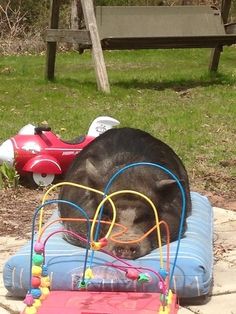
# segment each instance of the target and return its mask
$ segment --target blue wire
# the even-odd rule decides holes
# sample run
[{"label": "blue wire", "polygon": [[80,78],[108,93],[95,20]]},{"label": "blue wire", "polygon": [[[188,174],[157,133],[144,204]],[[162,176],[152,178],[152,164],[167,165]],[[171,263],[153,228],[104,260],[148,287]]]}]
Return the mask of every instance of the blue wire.
[{"label": "blue wire", "polygon": [[[68,201],[64,200],[49,200],[42,204],[38,207],[35,210],[32,223],[31,238],[30,257],[30,271],[29,284],[30,290],[29,288],[29,293],[31,293],[32,288],[31,284],[32,278],[32,263],[34,247],[34,234],[35,224],[38,212],[44,207],[48,205],[58,203],[62,203],[67,204],[75,208],[75,209],[80,211],[86,219],[87,221],[88,233],[87,231],[88,244],[90,241],[90,224],[89,217],[87,214],[80,206]],[[84,266],[83,277],[83,281],[86,268],[87,259],[88,255],[89,245],[87,245],[86,250],[85,262]]]},{"label": "blue wire", "polygon": [[[176,252],[170,277],[170,286],[173,280],[174,270],[176,266],[179,249],[184,223],[185,214],[186,210],[186,197],[185,192],[179,180],[176,175],[167,168],[157,163],[145,162],[138,162],[136,163],[132,163],[127,165],[116,172],[109,180],[104,190],[104,198],[108,193],[113,182],[117,177],[128,169],[131,168],[138,166],[151,166],[156,167],[160,169],[172,177],[176,182],[180,190],[182,199],[182,203],[181,216],[180,222],[179,229]],[[100,221],[103,213],[104,205],[101,208],[98,218],[98,222],[95,235],[95,240],[98,236],[98,234],[100,225]],[[91,265],[94,255],[94,251],[92,251],[90,263]]]}]

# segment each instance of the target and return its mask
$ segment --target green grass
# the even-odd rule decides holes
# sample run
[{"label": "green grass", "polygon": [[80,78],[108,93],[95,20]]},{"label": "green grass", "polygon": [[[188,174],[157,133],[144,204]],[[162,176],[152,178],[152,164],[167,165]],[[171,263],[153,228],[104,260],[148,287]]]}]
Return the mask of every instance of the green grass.
[{"label": "green grass", "polygon": [[236,47],[225,48],[220,61],[219,72],[214,75],[207,73],[210,51],[206,49],[172,50],[121,51],[104,52],[111,86],[111,94],[104,94],[96,90],[96,81],[90,51],[80,55],[76,53],[61,53],[57,55],[56,70],[56,80],[52,82],[44,81],[45,61],[45,56],[9,56],[0,58],[0,142],[13,135],[24,125],[28,123],[38,124],[46,120],[56,133],[67,139],[86,133],[89,124],[97,115],[110,115],[121,121],[121,126],[129,126],[144,129],[169,144],[180,155],[187,167],[194,188],[214,190],[218,192],[226,192],[230,196],[235,183],[236,129],[236,74],[235,59]]}]

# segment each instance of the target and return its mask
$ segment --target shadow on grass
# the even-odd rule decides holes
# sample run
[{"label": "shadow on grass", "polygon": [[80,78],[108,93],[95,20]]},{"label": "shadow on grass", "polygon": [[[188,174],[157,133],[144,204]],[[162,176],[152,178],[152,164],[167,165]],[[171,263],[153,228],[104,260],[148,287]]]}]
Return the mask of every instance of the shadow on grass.
[{"label": "shadow on grass", "polygon": [[[126,89],[142,89],[157,90],[161,91],[167,89],[172,89],[175,91],[182,91],[186,90],[190,88],[201,87],[205,87],[217,85],[221,86],[228,85],[230,86],[235,84],[236,80],[232,78],[232,76],[219,73],[210,73],[197,79],[181,79],[183,78],[169,80],[167,79],[160,81],[152,79],[144,81],[141,77],[140,79],[125,78],[122,80],[116,80],[110,76],[110,82],[111,88],[116,87]],[[61,85],[70,88],[79,88],[89,90],[93,89],[97,90],[97,86],[95,76],[93,81],[89,78],[86,80],[84,77],[83,79],[79,78],[78,79],[72,78],[61,78],[59,77],[51,82],[57,85]]]},{"label": "shadow on grass", "polygon": [[213,73],[205,76],[199,79],[193,80],[195,79],[182,79],[168,80],[158,81],[154,80],[142,81],[142,79],[138,80],[139,79],[134,79],[123,81],[113,82],[111,85],[128,89],[132,88],[143,89],[157,90],[161,91],[167,89],[172,89],[175,91],[183,91],[192,88],[201,87],[205,87],[217,85],[221,86],[228,85],[230,86],[235,84],[236,80],[229,75],[222,74],[218,73]]},{"label": "shadow on grass", "polygon": [[89,79],[83,79],[77,78],[79,79],[71,78],[60,78],[60,75],[53,80],[47,80],[45,81],[49,84],[53,83],[52,84],[63,86],[70,88],[74,88],[93,89],[93,88],[96,89],[97,88],[96,79],[95,77],[93,81]]}]

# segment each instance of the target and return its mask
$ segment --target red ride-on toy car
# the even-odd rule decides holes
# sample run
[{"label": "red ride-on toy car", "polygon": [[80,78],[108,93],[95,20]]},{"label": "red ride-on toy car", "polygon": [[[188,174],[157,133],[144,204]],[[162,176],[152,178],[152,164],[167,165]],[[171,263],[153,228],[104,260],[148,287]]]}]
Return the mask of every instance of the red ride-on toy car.
[{"label": "red ride-on toy car", "polygon": [[46,186],[52,183],[57,175],[64,174],[78,153],[89,143],[96,137],[111,128],[119,124],[117,120],[107,116],[100,116],[95,119],[90,126],[87,135],[79,137],[71,141],[64,141],[51,131],[51,127],[36,127],[30,124],[23,127],[18,134],[2,143],[0,147],[0,164],[5,162],[15,167],[20,176],[27,176],[35,186]]}]

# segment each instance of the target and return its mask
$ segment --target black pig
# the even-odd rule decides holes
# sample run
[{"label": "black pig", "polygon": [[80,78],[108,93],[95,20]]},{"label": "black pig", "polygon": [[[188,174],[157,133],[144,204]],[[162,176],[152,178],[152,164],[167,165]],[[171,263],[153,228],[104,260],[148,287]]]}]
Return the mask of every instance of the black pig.
[{"label": "black pig", "polygon": [[[137,129],[127,128],[110,129],[95,139],[80,153],[73,163],[66,176],[66,181],[72,182],[88,186],[103,191],[110,177],[116,172],[128,164],[138,162],[146,162],[157,163],[169,169],[180,181],[185,191],[186,197],[186,217],[191,211],[191,205],[188,175],[181,160],[169,146],[145,132]],[[144,194],[151,199],[158,209],[159,220],[163,220],[168,223],[170,231],[170,241],[177,240],[179,228],[182,204],[181,194],[175,180],[169,175],[159,168],[150,166],[139,166],[128,169],[115,180],[108,193],[128,189],[137,191]],[[117,211],[117,222],[122,224],[128,228],[128,232],[122,236],[120,240],[131,240],[139,238],[155,225],[154,213],[147,201],[142,198],[132,194],[123,194],[113,198]],[[135,244],[117,244],[110,240],[106,249],[121,258],[134,259],[147,254],[157,246],[156,232],[154,230],[145,240]],[[94,215],[95,211],[102,199],[100,194],[69,186],[62,186],[59,198],[79,204],[88,214],[91,219]],[[66,228],[87,237],[87,225],[82,222],[65,222]],[[82,217],[80,212],[64,204],[60,204],[59,209],[61,217]],[[110,204],[106,202],[104,208],[102,220],[111,220],[112,212]],[[68,235],[66,237],[68,241],[79,246],[85,246],[86,244]],[[107,231],[107,226],[102,223],[99,238],[103,237]],[[165,243],[166,237],[163,227],[161,229],[163,242]],[[114,232],[118,231],[115,226]]]}]

